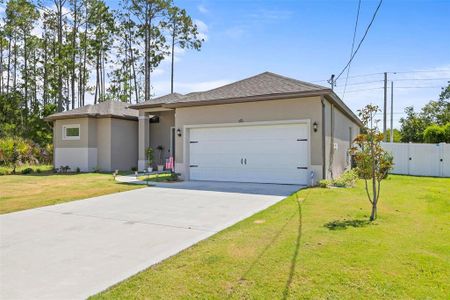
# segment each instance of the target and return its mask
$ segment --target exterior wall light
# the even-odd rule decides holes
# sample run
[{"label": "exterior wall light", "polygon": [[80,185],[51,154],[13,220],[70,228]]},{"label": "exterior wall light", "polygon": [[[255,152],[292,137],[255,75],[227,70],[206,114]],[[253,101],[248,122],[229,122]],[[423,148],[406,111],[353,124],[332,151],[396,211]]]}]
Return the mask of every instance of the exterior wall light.
[{"label": "exterior wall light", "polygon": [[181,137],[182,135],[181,130],[179,127],[176,131],[178,137]]},{"label": "exterior wall light", "polygon": [[316,132],[317,132],[318,128],[318,124],[319,123],[315,122],[313,124],[313,131]]}]

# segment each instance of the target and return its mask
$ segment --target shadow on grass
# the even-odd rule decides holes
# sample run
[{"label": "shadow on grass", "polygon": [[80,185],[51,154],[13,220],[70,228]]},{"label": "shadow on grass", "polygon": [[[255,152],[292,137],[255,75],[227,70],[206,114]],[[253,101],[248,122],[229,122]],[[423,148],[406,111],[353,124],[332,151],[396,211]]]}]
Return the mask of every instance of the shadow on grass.
[{"label": "shadow on grass", "polygon": [[[302,220],[301,205],[299,201],[297,193],[296,194],[296,200],[298,208],[298,212],[296,211],[291,215],[281,227],[273,236],[272,238],[262,250],[255,260],[251,263],[249,268],[244,273],[240,278],[239,282],[245,281],[248,275],[260,261],[269,249],[274,245],[276,241],[285,230],[291,221],[298,215],[298,231],[293,256],[291,259],[291,265],[290,270],[286,284],[283,293],[283,299],[287,298],[292,281],[295,270],[300,244],[302,224]],[[228,295],[227,299],[232,298],[233,292]]]},{"label": "shadow on grass", "polygon": [[298,208],[298,223],[297,236],[296,240],[294,253],[291,260],[291,265],[289,275],[285,285],[285,287],[283,291],[283,295],[282,299],[286,299],[288,298],[290,289],[295,271],[296,268],[300,245],[302,230],[302,210],[300,202],[298,197],[298,193],[296,193],[296,201]]},{"label": "shadow on grass", "polygon": [[347,220],[343,219],[345,220],[337,220],[324,224],[324,227],[328,228],[330,230],[345,230],[349,227],[358,228],[367,226],[372,224],[369,220],[357,219],[351,220]]}]

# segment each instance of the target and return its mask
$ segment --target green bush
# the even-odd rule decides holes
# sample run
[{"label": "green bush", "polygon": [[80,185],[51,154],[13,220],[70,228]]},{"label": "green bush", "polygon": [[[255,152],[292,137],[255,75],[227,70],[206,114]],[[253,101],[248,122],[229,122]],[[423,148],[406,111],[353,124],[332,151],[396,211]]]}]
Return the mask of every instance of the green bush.
[{"label": "green bush", "polygon": [[14,166],[27,164],[30,165],[44,164],[48,164],[52,162],[53,146],[48,144],[46,147],[42,147],[30,140],[28,140],[18,137],[5,137],[0,139],[0,165],[7,166]]},{"label": "green bush", "polygon": [[444,126],[443,125],[444,130],[445,140],[446,143],[450,143],[450,122],[448,123]]},{"label": "green bush", "polygon": [[28,168],[23,169],[21,172],[21,173],[25,175],[25,174],[29,174],[33,172],[33,169],[28,167]]},{"label": "green bush", "polygon": [[319,181],[319,186],[322,188],[326,188],[332,185],[332,180],[324,179]]},{"label": "green bush", "polygon": [[427,143],[438,143],[445,142],[446,138],[446,136],[444,126],[439,126],[434,124],[427,127],[424,132],[424,141]]},{"label": "green bush", "polygon": [[352,187],[355,185],[358,178],[358,174],[357,174],[356,170],[352,169],[350,170],[348,170],[341,174],[338,178],[334,180],[333,185],[339,187]]},{"label": "green bush", "polygon": [[324,179],[319,181],[319,186],[323,188],[326,188],[331,186],[338,187],[344,187],[346,188],[355,186],[356,183],[358,179],[358,174],[356,170],[354,169],[350,169],[352,170],[347,170],[343,173],[337,178],[333,180]]}]

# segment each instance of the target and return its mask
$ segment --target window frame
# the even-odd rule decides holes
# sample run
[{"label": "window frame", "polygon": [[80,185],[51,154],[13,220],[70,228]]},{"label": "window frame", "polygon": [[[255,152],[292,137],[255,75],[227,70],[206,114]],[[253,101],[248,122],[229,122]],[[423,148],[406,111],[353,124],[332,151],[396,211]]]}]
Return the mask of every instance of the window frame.
[{"label": "window frame", "polygon": [[[66,124],[62,126],[62,139],[65,140],[80,140],[81,136],[80,124]],[[67,129],[71,129],[69,128],[77,128],[78,130],[78,136],[68,136],[66,135],[67,131]]]}]

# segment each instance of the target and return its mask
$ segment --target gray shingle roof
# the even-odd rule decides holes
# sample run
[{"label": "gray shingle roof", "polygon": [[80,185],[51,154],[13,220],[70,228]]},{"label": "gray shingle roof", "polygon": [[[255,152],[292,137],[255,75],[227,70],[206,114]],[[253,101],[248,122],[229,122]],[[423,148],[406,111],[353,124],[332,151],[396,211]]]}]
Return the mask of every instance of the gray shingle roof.
[{"label": "gray shingle roof", "polygon": [[251,77],[223,86],[208,91],[192,94],[181,99],[176,102],[206,101],[210,100],[229,99],[242,98],[263,95],[282,94],[302,92],[313,91],[318,91],[327,89],[325,87],[297,80],[279,75],[269,72],[265,72],[252,77]]},{"label": "gray shingle roof", "polygon": [[131,119],[137,119],[139,114],[138,110],[128,108],[129,104],[130,103],[126,103],[117,101],[107,101],[92,105],[88,105],[71,110],[53,114],[45,118],[48,121],[59,119],[73,118],[82,117],[113,117]]},{"label": "gray shingle roof", "polygon": [[143,106],[148,107],[152,105],[166,104],[170,103],[174,103],[186,96],[178,93],[172,93],[170,94],[169,94],[152,99],[138,104],[132,105],[130,107],[138,109],[138,108],[143,107]]},{"label": "gray shingle roof", "polygon": [[232,83],[213,89],[207,91],[190,93],[186,95],[182,95],[177,93],[170,94],[153,99],[147,101],[130,107],[134,108],[151,107],[151,105],[181,103],[207,101],[243,98],[256,96],[284,94],[304,92],[310,92],[328,90],[328,88],[322,86],[293,79],[269,72],[265,72],[260,74]]}]

